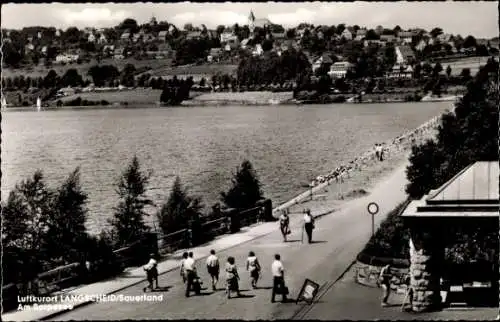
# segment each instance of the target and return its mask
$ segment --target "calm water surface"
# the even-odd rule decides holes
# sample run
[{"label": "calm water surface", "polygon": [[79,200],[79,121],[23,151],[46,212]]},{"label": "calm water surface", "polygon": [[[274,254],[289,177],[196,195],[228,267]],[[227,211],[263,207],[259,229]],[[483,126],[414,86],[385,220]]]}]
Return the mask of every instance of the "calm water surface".
[{"label": "calm water surface", "polygon": [[433,103],[359,104],[248,107],[242,106],[207,107],[67,110],[36,112],[26,111],[2,113],[2,171],[1,188],[4,201],[17,182],[32,175],[37,168],[43,170],[50,186],[57,187],[75,167],[80,166],[83,186],[88,193],[90,214],[87,225],[91,232],[98,232],[106,225],[118,200],[114,187],[116,180],[136,152],[144,169],[153,170],[149,194],[159,207],[167,197],[174,179],[178,175],[191,192],[202,197],[206,206],[210,206],[218,199],[219,193],[229,187],[232,174],[243,159],[250,159],[257,171],[266,196],[272,198],[274,205],[294,197],[314,177],[327,172],[341,164],[349,161],[372,147],[375,143],[391,139],[452,107],[450,102]]}]

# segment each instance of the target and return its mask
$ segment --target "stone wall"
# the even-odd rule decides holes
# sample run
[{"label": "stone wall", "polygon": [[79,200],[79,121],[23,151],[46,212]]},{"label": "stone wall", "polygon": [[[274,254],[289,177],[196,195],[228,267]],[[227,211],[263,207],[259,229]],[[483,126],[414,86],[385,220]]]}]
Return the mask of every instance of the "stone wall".
[{"label": "stone wall", "polygon": [[410,267],[411,286],[414,292],[412,308],[415,312],[431,311],[437,309],[441,306],[440,283],[442,262],[444,254],[444,249],[439,237],[439,232],[433,233],[429,231],[424,231],[424,227],[412,227],[410,243],[410,256],[411,260]]}]

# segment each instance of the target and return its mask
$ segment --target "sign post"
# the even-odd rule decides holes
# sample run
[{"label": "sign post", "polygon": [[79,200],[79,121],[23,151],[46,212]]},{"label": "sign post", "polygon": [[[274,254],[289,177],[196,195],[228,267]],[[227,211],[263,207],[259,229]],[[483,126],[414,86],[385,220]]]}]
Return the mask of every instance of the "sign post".
[{"label": "sign post", "polygon": [[367,207],[368,212],[371,214],[372,224],[372,238],[374,235],[374,218],[377,213],[378,213],[379,209],[379,208],[378,204],[374,202],[370,202]]}]

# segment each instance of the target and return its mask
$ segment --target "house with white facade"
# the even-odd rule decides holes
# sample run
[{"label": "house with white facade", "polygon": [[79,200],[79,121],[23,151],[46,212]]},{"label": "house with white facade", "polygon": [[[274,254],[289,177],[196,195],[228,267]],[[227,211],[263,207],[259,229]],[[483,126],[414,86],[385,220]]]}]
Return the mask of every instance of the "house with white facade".
[{"label": "house with white facade", "polygon": [[315,60],[313,64],[312,65],[312,69],[314,73],[317,69],[318,69],[324,64],[330,65],[333,64],[333,60],[327,54],[323,54],[322,56]]},{"label": "house with white facade", "polygon": [[120,36],[120,40],[123,42],[127,42],[129,41],[131,37],[131,33],[127,31],[125,32]]},{"label": "house with white facade", "polygon": [[332,79],[343,78],[345,78],[349,70],[352,70],[354,67],[354,65],[348,62],[344,61],[342,62],[337,62],[331,65],[328,74]]},{"label": "house with white facade", "polygon": [[223,43],[227,42],[230,39],[234,38],[235,36],[237,37],[233,32],[233,31],[226,28],[220,35],[220,42]]},{"label": "house with white facade", "polygon": [[414,33],[410,31],[402,31],[397,34],[397,38],[398,38],[400,42],[407,44],[411,44],[412,43],[412,39],[414,35]]},{"label": "house with white facade", "polygon": [[408,45],[401,45],[395,47],[396,60],[396,64],[402,65],[406,65],[410,63],[415,59],[415,55],[411,49]]},{"label": "house with white facade", "polygon": [[351,40],[353,39],[353,35],[347,28],[342,32],[341,37],[342,38],[344,38],[346,40]]},{"label": "house with white facade", "polygon": [[387,43],[395,42],[396,38],[394,35],[381,35],[380,38],[381,41]]},{"label": "house with white facade", "polygon": [[252,51],[252,55],[255,56],[260,56],[264,53],[264,49],[263,51],[261,44],[258,44],[254,47],[256,48]]},{"label": "house with white facade", "polygon": [[96,36],[95,38],[94,32],[93,34],[92,32],[88,35],[87,40],[90,43],[94,43],[96,40]]},{"label": "house with white facade", "polygon": [[79,59],[79,55],[78,54],[74,54],[64,53],[65,54],[60,54],[56,56],[56,63],[68,63],[75,62]]},{"label": "house with white facade", "polygon": [[207,61],[210,62],[220,61],[220,59],[222,55],[222,49],[220,48],[211,48],[210,51],[209,55],[207,57]]},{"label": "house with white facade", "polygon": [[422,51],[424,50],[427,45],[427,43],[423,38],[415,47],[416,50],[421,52]]},{"label": "house with white facade", "polygon": [[158,41],[165,42],[166,40],[167,35],[169,34],[168,30],[163,30],[165,31],[160,31],[158,34]]},{"label": "house with white facade", "polygon": [[102,45],[103,44],[107,44],[107,42],[108,42],[106,37],[104,33],[101,33],[97,41],[97,43]]}]

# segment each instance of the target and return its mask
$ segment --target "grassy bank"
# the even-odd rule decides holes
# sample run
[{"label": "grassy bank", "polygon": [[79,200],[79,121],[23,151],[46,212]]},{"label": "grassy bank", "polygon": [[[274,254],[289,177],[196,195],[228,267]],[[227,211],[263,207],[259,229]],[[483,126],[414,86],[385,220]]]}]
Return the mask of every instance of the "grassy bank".
[{"label": "grassy bank", "polygon": [[98,101],[105,100],[111,103],[127,103],[128,105],[132,105],[155,104],[160,100],[161,90],[151,89],[133,89],[131,90],[112,91],[102,92],[90,92],[80,93],[73,95],[64,97],[59,99],[63,102],[71,101],[79,97],[83,100],[83,99],[91,101]]},{"label": "grassy bank", "polygon": [[[7,68],[2,69],[2,77],[13,77],[17,76],[32,77],[45,77],[51,69],[55,70],[58,75],[62,76],[69,69],[76,69],[81,76],[85,79],[92,79],[88,76],[88,72],[91,67],[98,64],[97,60],[93,59],[91,61],[79,64],[75,63],[63,65],[59,64],[53,64],[53,66],[47,68],[43,65],[21,68],[17,69]],[[133,58],[129,58],[118,60],[110,58],[107,58],[100,61],[99,65],[114,65],[120,70],[122,70],[126,64],[133,64],[137,70],[138,69],[146,67],[150,67],[153,71],[170,66],[170,60],[159,60],[153,59],[137,60]]]},{"label": "grassy bank", "polygon": [[250,92],[220,92],[206,93],[196,96],[189,104],[198,104],[202,105],[211,103],[215,104],[220,103],[233,104],[249,104],[256,105],[260,104],[264,105],[268,104],[272,101],[279,102],[285,102],[290,100],[294,97],[292,92],[281,92],[259,91],[254,91]]}]

